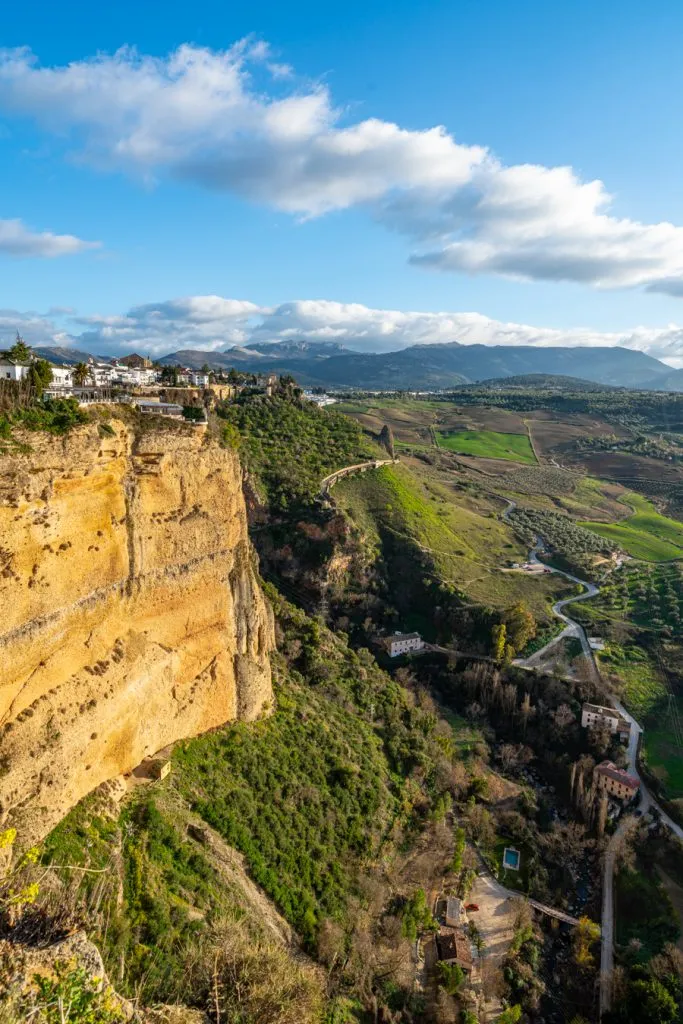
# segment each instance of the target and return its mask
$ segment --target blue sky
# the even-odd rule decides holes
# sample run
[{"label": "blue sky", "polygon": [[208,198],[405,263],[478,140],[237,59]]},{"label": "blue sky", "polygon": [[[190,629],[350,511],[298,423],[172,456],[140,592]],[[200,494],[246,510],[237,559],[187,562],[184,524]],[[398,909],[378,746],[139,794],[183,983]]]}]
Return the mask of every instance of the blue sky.
[{"label": "blue sky", "polygon": [[[208,2],[95,5],[78,1],[60,6],[43,2],[11,8],[3,14],[0,82],[0,341],[19,327],[34,341],[78,339],[95,350],[215,348],[259,338],[302,336],[340,340],[354,348],[383,349],[424,341],[628,344],[683,365],[683,310],[683,191],[680,186],[683,7],[678,3],[593,3],[365,1],[342,5]],[[111,56],[123,46],[135,47],[138,55]],[[229,48],[249,37],[240,53]]]}]

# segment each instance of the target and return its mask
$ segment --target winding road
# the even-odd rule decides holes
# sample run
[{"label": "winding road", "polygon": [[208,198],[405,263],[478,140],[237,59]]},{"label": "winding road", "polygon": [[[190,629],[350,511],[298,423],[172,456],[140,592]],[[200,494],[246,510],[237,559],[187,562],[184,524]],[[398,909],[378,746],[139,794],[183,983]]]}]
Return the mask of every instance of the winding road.
[{"label": "winding road", "polygon": [[[631,725],[627,754],[629,773],[640,780],[639,810],[643,815],[652,809],[677,837],[683,841],[683,829],[666,814],[649,791],[638,770],[638,753],[643,728],[618,700],[605,689],[596,660],[582,625],[568,615],[565,610],[570,604],[596,596],[601,591],[598,586],[560,570],[552,571],[586,588],[583,593],[562,600],[553,605],[553,613],[565,623],[565,628],[546,645],[527,659],[518,659],[513,663],[521,667],[537,669],[544,655],[564,637],[572,636],[579,640],[595,681],[603,690],[608,701]],[[601,936],[600,993],[600,1017],[611,1008],[614,961],[614,874],[616,858],[620,846],[629,828],[639,818],[629,813],[620,822],[606,849],[603,870],[603,890]],[[545,546],[537,536],[528,561],[538,563],[538,553]],[[517,503],[504,498],[508,502],[503,517],[507,522]]]}]

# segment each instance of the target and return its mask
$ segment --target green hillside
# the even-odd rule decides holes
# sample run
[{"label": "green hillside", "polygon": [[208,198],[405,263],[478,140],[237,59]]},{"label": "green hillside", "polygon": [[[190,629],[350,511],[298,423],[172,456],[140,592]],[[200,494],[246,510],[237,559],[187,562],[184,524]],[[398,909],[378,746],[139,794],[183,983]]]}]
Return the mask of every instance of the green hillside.
[{"label": "green hillside", "polygon": [[631,492],[623,499],[634,511],[632,515],[618,523],[611,524],[587,522],[580,524],[619,544],[626,552],[636,558],[657,562],[683,558],[683,524],[658,513],[653,504],[642,496]]},{"label": "green hillside", "polygon": [[548,618],[550,598],[563,590],[562,581],[552,577],[531,578],[518,574],[500,572],[502,567],[526,557],[526,547],[500,517],[500,502],[490,497],[481,501],[478,508],[468,507],[466,492],[457,496],[428,471],[420,472],[403,463],[342,481],[335,490],[335,497],[380,556],[402,547],[413,564],[413,572],[402,580],[399,575],[395,583],[400,588],[416,575],[454,586],[468,599],[497,608],[506,607],[518,600],[524,600],[539,619]]}]

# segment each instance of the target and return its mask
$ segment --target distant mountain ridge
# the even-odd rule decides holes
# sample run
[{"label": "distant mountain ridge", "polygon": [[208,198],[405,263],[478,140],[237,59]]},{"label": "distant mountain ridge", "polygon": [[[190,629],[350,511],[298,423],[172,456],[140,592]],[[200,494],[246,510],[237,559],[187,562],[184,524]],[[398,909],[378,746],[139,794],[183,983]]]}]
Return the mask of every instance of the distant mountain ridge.
[{"label": "distant mountain ridge", "polygon": [[672,371],[658,360],[643,353],[618,347],[542,348],[531,346],[492,346],[452,343],[414,346],[395,352],[372,354],[345,351],[323,356],[320,344],[314,358],[304,349],[293,359],[291,343],[267,345],[261,344],[253,357],[249,348],[213,353],[187,349],[164,357],[162,363],[180,362],[198,368],[205,363],[216,367],[292,373],[304,384],[332,387],[354,387],[374,390],[413,389],[421,390],[444,389],[478,381],[538,374],[579,378],[597,384],[627,387],[656,387],[656,380],[672,377]]},{"label": "distant mountain ridge", "polygon": [[32,350],[36,356],[48,360],[55,365],[71,365],[80,362],[87,362],[88,359],[92,358],[99,361],[109,362],[111,357],[107,356],[100,356],[74,348],[66,347],[34,346]]},{"label": "distant mountain ridge", "polygon": [[[289,341],[272,343],[261,342],[216,352],[194,349],[182,349],[159,358],[161,365],[183,364],[197,370],[206,364],[215,369],[235,368],[247,372],[291,373],[305,386],[383,390],[441,390],[476,382],[533,376],[573,378],[594,384],[622,387],[683,391],[683,371],[674,370],[645,353],[619,347],[559,347],[463,345],[457,342],[415,346],[388,353],[366,353],[354,352],[337,343]],[[36,351],[50,359],[52,351],[60,355],[55,361],[78,361],[88,355],[77,350],[44,348]],[[538,382],[535,386],[549,386]]]}]

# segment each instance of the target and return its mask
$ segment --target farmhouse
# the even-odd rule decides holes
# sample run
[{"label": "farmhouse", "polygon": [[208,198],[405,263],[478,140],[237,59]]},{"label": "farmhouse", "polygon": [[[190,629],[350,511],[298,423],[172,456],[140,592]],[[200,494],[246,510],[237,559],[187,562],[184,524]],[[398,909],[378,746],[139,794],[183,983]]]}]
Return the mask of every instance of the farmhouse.
[{"label": "farmhouse", "polygon": [[636,777],[629,775],[626,771],[619,769],[611,762],[605,760],[595,768],[595,775],[598,788],[619,800],[623,802],[627,802],[633,799],[639,790],[640,782]]},{"label": "farmhouse", "polygon": [[630,736],[631,724],[613,708],[586,703],[582,707],[581,725],[585,728],[599,727],[606,726],[613,735],[618,734],[620,739],[627,741]]},{"label": "farmhouse", "polygon": [[421,651],[424,647],[424,642],[419,633],[409,633],[405,634],[398,632],[387,638],[387,646],[390,656],[394,657],[414,651]]},{"label": "farmhouse", "polygon": [[468,974],[472,969],[472,955],[469,942],[461,930],[454,930],[446,932],[440,932],[437,936],[437,946],[439,958],[443,962],[451,964],[456,963]]}]

